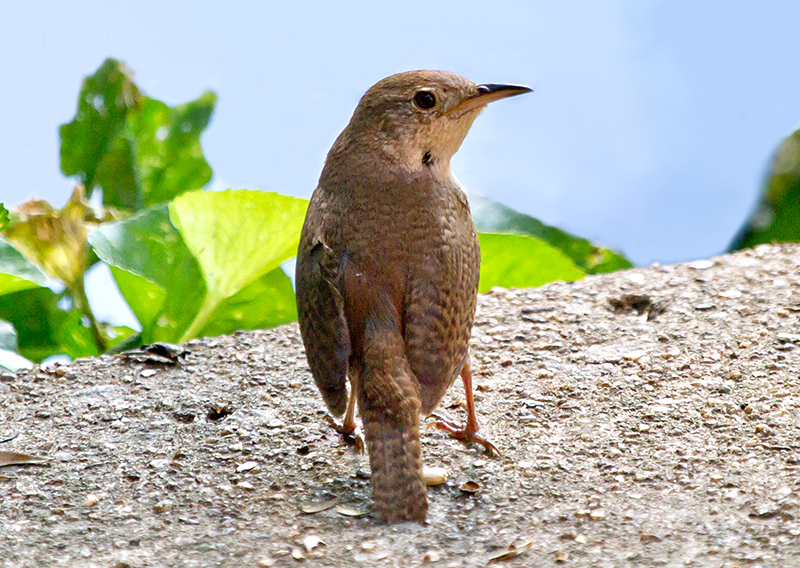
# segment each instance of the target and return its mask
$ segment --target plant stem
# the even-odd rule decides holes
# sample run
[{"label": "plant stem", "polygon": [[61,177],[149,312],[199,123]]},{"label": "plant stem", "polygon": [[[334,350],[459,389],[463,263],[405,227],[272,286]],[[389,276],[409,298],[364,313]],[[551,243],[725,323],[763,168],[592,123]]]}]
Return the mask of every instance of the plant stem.
[{"label": "plant stem", "polygon": [[86,316],[90,323],[89,328],[99,352],[102,353],[107,350],[107,341],[104,333],[93,313],[89,304],[85,289],[84,278],[80,277],[70,288],[70,292],[76,305],[81,312]]}]

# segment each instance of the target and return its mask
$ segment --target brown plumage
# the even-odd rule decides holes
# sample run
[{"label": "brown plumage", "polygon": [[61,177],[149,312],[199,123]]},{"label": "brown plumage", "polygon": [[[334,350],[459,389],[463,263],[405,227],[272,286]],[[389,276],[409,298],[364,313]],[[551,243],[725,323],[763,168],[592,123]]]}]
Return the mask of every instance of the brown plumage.
[{"label": "brown plumage", "polygon": [[[488,102],[529,91],[526,87],[503,85],[478,85],[451,72],[415,71],[391,76],[374,85],[362,98],[350,122],[330,149],[318,186],[311,198],[299,246],[296,274],[299,323],[311,371],[330,411],[338,417],[347,410],[343,428],[353,430],[356,400],[363,421],[372,472],[373,495],[377,511],[387,522],[423,521],[427,514],[426,492],[421,473],[420,414],[429,415],[459,374],[464,378],[469,414],[466,429],[454,431],[457,436],[491,445],[477,437],[468,361],[468,346],[476,305],[480,258],[478,240],[465,195],[450,169],[450,157],[456,152],[474,120]],[[348,376],[352,387],[349,401],[345,382]]]}]

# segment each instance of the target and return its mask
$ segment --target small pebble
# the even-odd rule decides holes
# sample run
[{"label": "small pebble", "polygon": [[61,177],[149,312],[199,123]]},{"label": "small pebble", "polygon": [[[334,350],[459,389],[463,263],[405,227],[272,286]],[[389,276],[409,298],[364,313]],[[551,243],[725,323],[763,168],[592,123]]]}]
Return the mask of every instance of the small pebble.
[{"label": "small pebble", "polygon": [[589,513],[589,518],[593,520],[604,520],[605,518],[605,511],[602,509],[592,509]]},{"label": "small pebble", "polygon": [[304,538],[302,544],[306,551],[310,552],[320,545],[326,546],[326,543],[322,541],[320,537],[315,535],[309,535]]},{"label": "small pebble", "polygon": [[463,483],[459,486],[459,490],[466,493],[476,493],[480,490],[480,486],[477,482],[469,480]]},{"label": "small pebble", "polygon": [[643,543],[647,543],[658,542],[662,540],[662,538],[655,534],[647,532],[643,532],[640,536],[640,541]]},{"label": "small pebble", "polygon": [[424,481],[427,486],[437,486],[446,482],[450,473],[445,468],[437,467],[423,467],[423,473],[422,473]]},{"label": "small pebble", "polygon": [[714,265],[714,261],[705,259],[694,261],[689,264],[689,268],[696,270],[704,270],[710,268]]},{"label": "small pebble", "polygon": [[762,423],[758,424],[757,424],[755,428],[755,432],[762,435],[768,435],[772,433],[772,429],[766,424]]},{"label": "small pebble", "polygon": [[237,467],[237,472],[243,472],[253,470],[258,465],[257,462],[253,461],[248,461],[241,464]]},{"label": "small pebble", "polygon": [[170,500],[163,500],[156,504],[154,508],[155,512],[159,513],[168,512],[172,510],[173,506],[173,502]]}]

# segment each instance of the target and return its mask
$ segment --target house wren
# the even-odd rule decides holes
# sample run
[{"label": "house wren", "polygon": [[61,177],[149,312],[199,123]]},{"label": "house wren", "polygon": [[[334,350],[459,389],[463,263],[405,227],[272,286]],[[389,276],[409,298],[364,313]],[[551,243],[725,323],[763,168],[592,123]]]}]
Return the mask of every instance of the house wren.
[{"label": "house wren", "polygon": [[[300,328],[312,374],[330,412],[338,417],[346,411],[342,428],[354,431],[356,402],[363,421],[372,474],[373,497],[377,511],[387,522],[424,521],[428,507],[422,474],[419,426],[420,414],[429,415],[459,374],[464,381],[469,417],[463,430],[441,423],[459,439],[477,441],[492,449],[491,444],[477,436],[469,363],[468,347],[476,306],[480,259],[478,239],[464,192],[450,169],[450,159],[460,146],[475,118],[489,102],[531,91],[528,87],[492,84],[478,85],[452,72],[414,71],[390,76],[371,87],[361,99],[351,119],[330,150],[317,187],[312,196],[301,235],[296,268],[297,304]],[[351,386],[348,400],[346,377]]]}]

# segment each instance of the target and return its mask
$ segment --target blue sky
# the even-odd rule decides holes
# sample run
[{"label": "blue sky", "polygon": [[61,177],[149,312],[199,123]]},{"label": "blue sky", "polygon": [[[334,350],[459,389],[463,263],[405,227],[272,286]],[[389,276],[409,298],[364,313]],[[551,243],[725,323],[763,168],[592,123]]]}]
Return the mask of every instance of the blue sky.
[{"label": "blue sky", "polygon": [[5,86],[0,91],[0,105],[6,110],[0,140],[0,200],[9,207],[36,195],[61,206],[72,186],[59,172],[57,126],[73,118],[81,80],[111,55],[126,62],[146,94],[176,105],[212,89],[220,96],[217,111],[203,139],[205,154],[215,172],[213,187],[262,189],[308,197],[315,186],[326,153],[364,91],[383,76],[412,68],[451,69],[478,82],[510,82],[531,85],[536,93],[492,105],[479,119],[452,164],[464,186],[550,223],[624,252],[637,264],[705,258],[723,251],[754,205],[766,167],[779,141],[800,124],[800,83],[796,42],[800,3],[789,0],[692,2],[681,0],[377,3],[162,2],[18,2],[5,6],[0,28],[0,49]]}]

